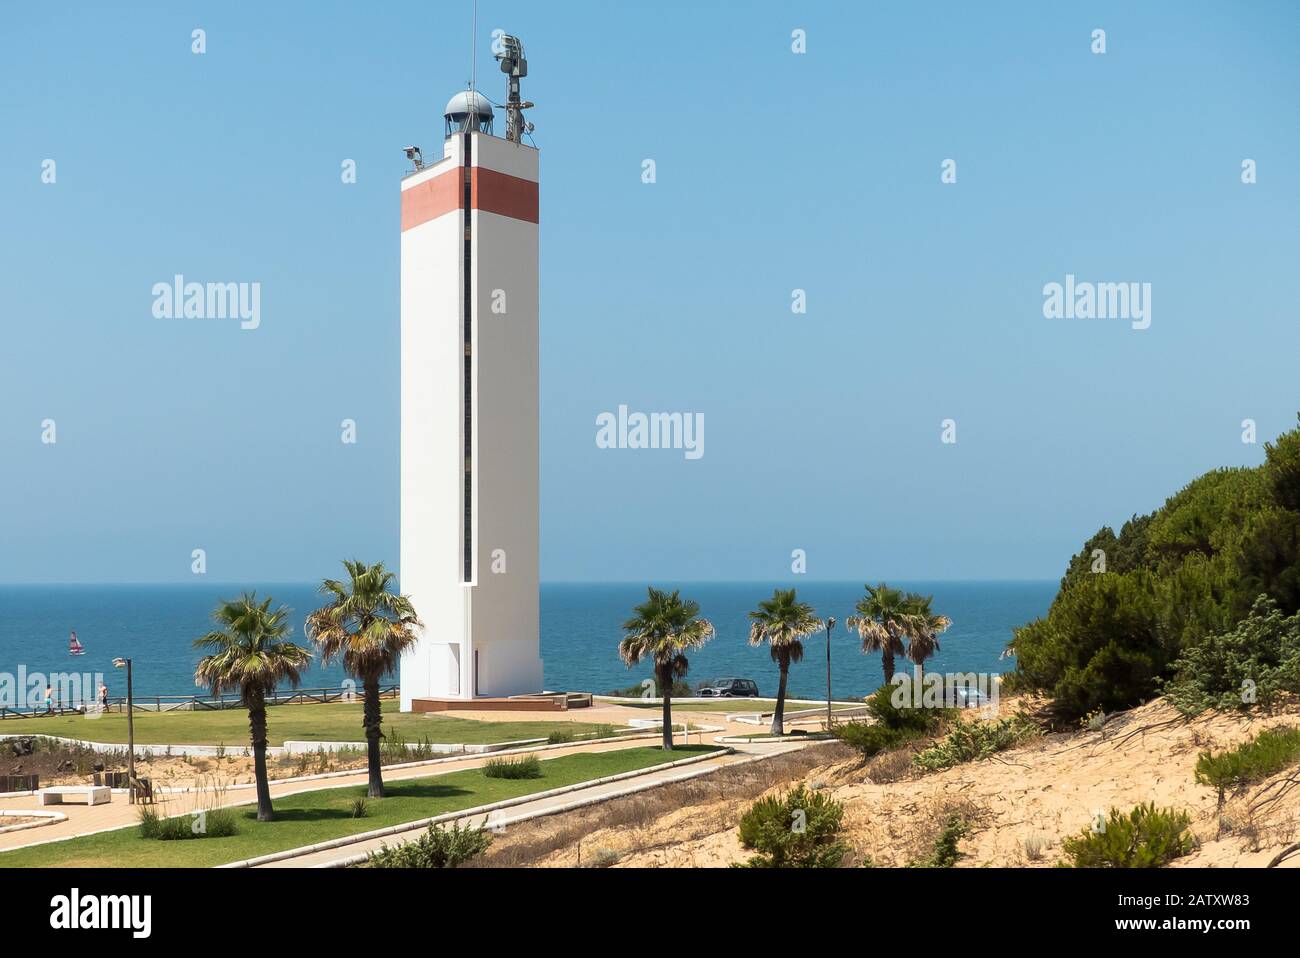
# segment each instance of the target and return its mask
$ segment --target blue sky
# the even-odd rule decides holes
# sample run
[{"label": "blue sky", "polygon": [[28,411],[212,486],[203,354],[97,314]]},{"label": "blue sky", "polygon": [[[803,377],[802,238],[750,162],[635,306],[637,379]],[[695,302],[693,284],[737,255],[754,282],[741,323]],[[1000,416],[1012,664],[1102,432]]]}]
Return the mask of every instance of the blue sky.
[{"label": "blue sky", "polygon": [[[542,154],[542,570],[544,579],[771,579],[789,576],[791,549],[807,550],[809,578],[1051,578],[1095,528],[1150,509],[1206,468],[1262,461],[1262,441],[1295,424],[1300,338],[1294,282],[1300,215],[1300,18],[1293,3],[1222,4],[480,3],[477,75],[486,93],[504,98],[488,39],[498,26],[524,38],[532,70],[524,85]],[[7,4],[0,33],[0,301],[4,308],[0,376],[0,581],[190,581],[190,550],[204,547],[214,581],[316,580],[349,555],[396,564],[398,539],[398,186],[408,142],[438,155],[443,105],[469,75],[469,4],[156,3]],[[262,284],[262,326],[153,319],[151,287],[174,276]],[[1041,287],[1070,273],[1086,281],[1152,283],[1152,325],[1043,318]],[[596,448],[595,416],[618,408],[704,413],[706,455]],[[1261,445],[1242,444],[1240,422],[1257,421]],[[339,442],[341,419],[357,421],[357,445]],[[1240,183],[1242,159],[1257,160],[1258,183]],[[191,53],[191,30],[207,30],[207,53]],[[807,314],[791,314],[794,288],[807,290]],[[1093,29],[1106,29],[1106,54],[1089,52]],[[356,160],[358,182],[340,183],[342,160]],[[939,442],[945,418],[957,421],[957,444]],[[946,158],[957,160],[957,183],[939,182]],[[41,162],[57,161],[57,183],[41,183]],[[56,420],[57,444],[40,442],[44,419]],[[807,53],[791,52],[793,29],[807,31]],[[656,160],[657,183],[640,180],[645,158]]]}]

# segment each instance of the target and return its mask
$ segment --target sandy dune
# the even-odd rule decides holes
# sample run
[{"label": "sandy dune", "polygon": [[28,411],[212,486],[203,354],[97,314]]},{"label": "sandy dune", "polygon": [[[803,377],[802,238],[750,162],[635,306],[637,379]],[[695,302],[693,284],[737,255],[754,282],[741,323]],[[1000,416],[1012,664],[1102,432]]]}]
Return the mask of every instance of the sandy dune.
[{"label": "sandy dune", "polygon": [[[839,745],[826,749],[828,763],[806,772],[795,769],[790,780],[769,790],[778,791],[798,780],[830,790],[846,807],[845,822],[856,863],[868,855],[878,866],[901,865],[925,855],[950,811],[961,811],[970,823],[959,866],[1052,866],[1061,859],[1061,840],[1086,828],[1097,813],[1149,801],[1187,811],[1200,847],[1175,866],[1265,866],[1277,852],[1300,839],[1300,769],[1293,769],[1227,800],[1220,811],[1214,789],[1194,783],[1193,770],[1199,752],[1238,744],[1267,727],[1300,724],[1300,704],[1265,718],[1215,714],[1187,721],[1161,699],[1110,719],[1101,730],[1052,734],[984,761],[930,774],[916,774],[903,759],[844,760]],[[718,796],[635,824],[595,830],[582,836],[583,864],[617,858],[617,866],[699,867],[722,866],[745,859],[734,826],[753,798]],[[555,850],[537,864],[564,866],[578,864],[578,848],[571,846]],[[1300,867],[1300,852],[1283,862],[1288,867]],[[1006,698],[1002,713],[1013,712],[1018,702]]]}]

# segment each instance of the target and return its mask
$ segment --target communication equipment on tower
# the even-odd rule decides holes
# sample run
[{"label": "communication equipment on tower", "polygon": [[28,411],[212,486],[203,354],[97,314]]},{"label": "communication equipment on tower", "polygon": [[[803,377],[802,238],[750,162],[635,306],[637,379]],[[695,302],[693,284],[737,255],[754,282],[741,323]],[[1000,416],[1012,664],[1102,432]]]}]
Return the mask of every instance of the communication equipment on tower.
[{"label": "communication equipment on tower", "polygon": [[499,51],[494,55],[500,64],[501,71],[507,75],[507,122],[506,139],[517,144],[521,142],[523,135],[533,131],[535,125],[524,120],[522,111],[533,106],[532,102],[520,100],[520,78],[527,76],[528,70],[527,61],[522,43],[518,38],[508,34],[501,37]]}]

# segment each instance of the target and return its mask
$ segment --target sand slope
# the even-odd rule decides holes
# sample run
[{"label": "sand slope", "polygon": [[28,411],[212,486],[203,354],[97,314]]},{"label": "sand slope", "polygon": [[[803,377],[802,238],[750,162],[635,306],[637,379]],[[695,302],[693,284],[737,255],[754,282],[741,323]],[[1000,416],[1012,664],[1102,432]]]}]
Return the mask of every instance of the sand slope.
[{"label": "sand slope", "polygon": [[[1294,768],[1227,800],[1220,811],[1215,790],[1194,782],[1193,771],[1199,751],[1235,746],[1267,727],[1300,724],[1300,705],[1269,716],[1209,715],[1187,721],[1161,699],[1110,719],[1101,730],[1048,735],[991,759],[931,774],[916,774],[901,759],[863,764],[855,759],[823,765],[801,776],[805,783],[830,790],[845,806],[845,822],[856,862],[868,855],[878,866],[901,865],[925,855],[950,811],[960,811],[970,823],[959,867],[1000,866],[1050,867],[1061,860],[1061,840],[1088,827],[1096,814],[1116,807],[1126,811],[1142,801],[1186,810],[1201,847],[1174,867],[1265,866],[1278,851],[1300,839],[1300,769]],[[618,855],[617,866],[699,867],[724,866],[747,858],[736,837],[736,822],[752,799],[706,802],[675,810],[647,823],[592,832],[581,840],[589,863],[593,849],[609,850]],[[572,866],[578,862],[574,847],[557,850],[537,864]],[[1002,712],[1009,715],[1020,703],[1006,698]],[[1283,867],[1300,867],[1300,853],[1284,861]]]}]

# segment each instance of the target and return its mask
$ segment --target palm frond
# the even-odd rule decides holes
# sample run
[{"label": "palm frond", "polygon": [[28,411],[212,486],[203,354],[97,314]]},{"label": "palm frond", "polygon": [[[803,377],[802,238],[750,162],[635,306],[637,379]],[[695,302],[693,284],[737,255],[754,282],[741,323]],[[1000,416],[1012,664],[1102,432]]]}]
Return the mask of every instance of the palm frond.
[{"label": "palm frond", "polygon": [[396,670],[402,656],[417,644],[422,625],[409,598],[391,591],[396,576],[380,563],[368,565],[356,559],[342,562],[348,574],[348,582],[326,579],[320,589],[321,594],[332,599],[330,603],[308,615],[306,631],[326,663],[339,659],[348,673],[363,679],[380,677]]},{"label": "palm frond", "polygon": [[237,599],[220,603],[212,615],[220,627],[195,640],[193,645],[207,653],[198,662],[194,671],[196,685],[210,687],[216,695],[226,689],[238,689],[245,700],[253,691],[270,692],[283,681],[298,686],[303,671],[311,662],[311,652],[284,639],[290,630],[287,610],[281,607],[271,611],[271,597],[258,603],[255,593],[247,593]]},{"label": "palm frond", "polygon": [[676,677],[684,677],[688,666],[685,652],[703,645],[714,637],[714,627],[709,621],[698,617],[699,604],[691,600],[683,600],[677,590],[671,593],[650,587],[645,602],[633,607],[634,616],[623,623],[624,638],[619,642],[619,657],[629,667],[647,659],[656,667],[670,667]]}]

